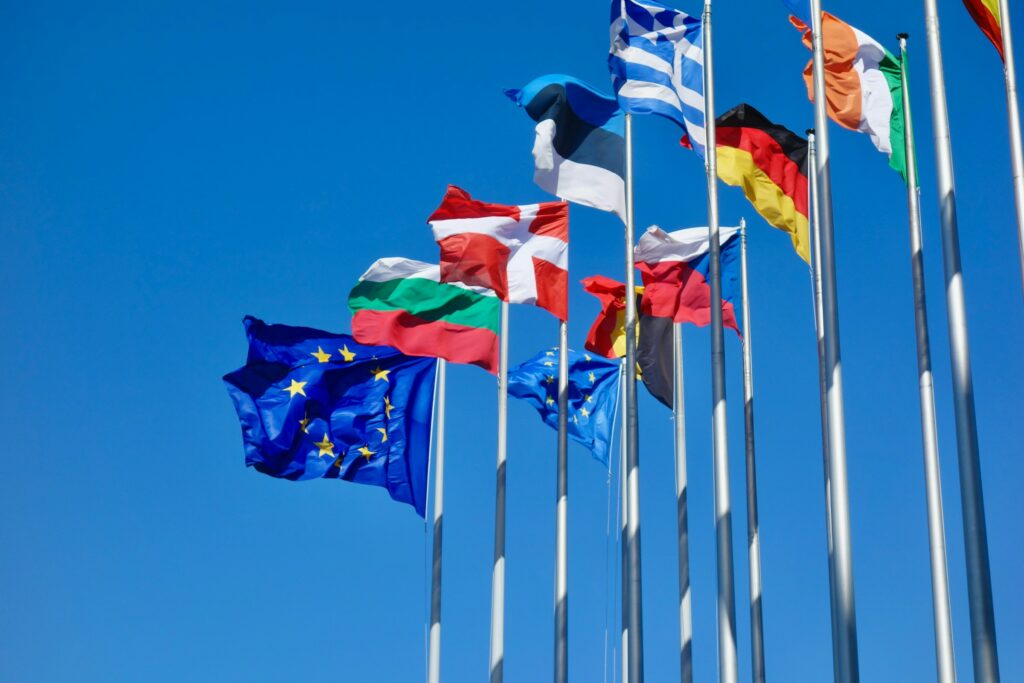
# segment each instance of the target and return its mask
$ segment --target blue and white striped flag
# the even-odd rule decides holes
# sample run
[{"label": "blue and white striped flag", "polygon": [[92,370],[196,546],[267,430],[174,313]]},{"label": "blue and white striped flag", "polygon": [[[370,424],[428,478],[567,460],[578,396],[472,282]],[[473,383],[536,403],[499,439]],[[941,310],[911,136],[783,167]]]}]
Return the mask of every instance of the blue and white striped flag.
[{"label": "blue and white striped flag", "polygon": [[703,36],[701,19],[648,0],[611,0],[611,43],[609,66],[619,105],[624,111],[639,114],[658,114],[671,119],[683,127],[694,149],[703,157],[706,143],[705,130],[703,74]]}]

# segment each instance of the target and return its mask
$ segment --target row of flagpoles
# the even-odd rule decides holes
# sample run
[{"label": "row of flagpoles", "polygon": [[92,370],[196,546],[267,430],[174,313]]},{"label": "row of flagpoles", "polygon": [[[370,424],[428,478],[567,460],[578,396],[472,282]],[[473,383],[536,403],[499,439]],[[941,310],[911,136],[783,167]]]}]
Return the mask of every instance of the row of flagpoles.
[{"label": "row of flagpoles", "polygon": [[[671,317],[671,400],[678,518],[679,620],[681,682],[692,683],[688,521],[682,349],[683,320],[711,325],[714,504],[716,526],[718,680],[734,683],[739,679],[725,377],[723,245],[718,209],[718,179],[736,185],[733,168],[719,169],[720,150],[739,146],[717,136],[720,121],[733,136],[736,125],[749,125],[773,138],[783,161],[807,178],[806,195],[799,181],[776,189],[787,208],[768,210],[747,193],[755,207],[773,225],[790,232],[796,251],[809,262],[815,332],[817,336],[826,530],[835,681],[852,683],[859,679],[828,122],[842,115],[829,107],[821,0],[784,0],[800,19],[809,21],[814,128],[804,141],[744,104],[716,120],[711,0],[706,0],[700,20],[650,1],[613,0],[612,59],[610,60],[619,105],[568,77],[541,77],[522,90],[506,92],[536,121],[536,183],[563,199],[614,212],[624,220],[625,284],[622,286],[622,352],[609,348],[600,353],[621,358],[621,630],[622,680],[641,683],[644,679],[637,375],[646,360],[638,355],[640,327],[635,269],[654,280],[649,262],[636,262],[645,240],[683,239],[652,227],[637,245],[634,226],[633,114],[659,113],[680,123],[686,143],[705,159],[708,221],[706,253],[709,321]],[[556,396],[545,395],[557,425],[554,625],[554,682],[568,683],[568,439],[570,437],[570,355],[565,301],[567,296],[568,211],[564,202],[515,207],[481,203],[453,186],[430,221],[442,252],[441,266],[392,258],[379,260],[363,277],[348,302],[354,313],[352,338],[305,330],[295,354],[315,357],[320,365],[333,358],[313,341],[338,337],[342,364],[387,344],[410,356],[437,357],[431,420],[434,468],[431,598],[428,624],[428,683],[440,683],[446,361],[476,363],[498,375],[498,410],[493,571],[492,562],[489,675],[491,683],[501,683],[504,674],[506,467],[508,457],[509,303],[537,303],[559,317]],[[977,429],[967,340],[967,328],[936,0],[924,0],[975,681],[999,681]],[[936,420],[925,288],[917,163],[907,75],[906,34],[900,34],[899,103],[903,139],[874,141],[906,179],[938,681],[955,681]],[[383,480],[373,458],[395,446],[386,445],[393,404],[378,382],[390,383],[380,363],[358,390],[367,412],[384,423],[378,445],[351,447],[366,460],[334,453],[339,437],[325,427],[322,441],[305,444],[313,416],[305,404],[295,438],[316,453],[280,466],[273,435],[246,432],[247,462],[274,476],[331,476],[387,486],[393,497],[414,504],[425,515],[425,491],[414,481],[398,483]],[[753,385],[745,222],[739,228],[751,672],[756,683],[766,680],[754,433]],[[511,282],[511,260],[498,275],[467,255],[475,233],[523,245],[499,231],[522,229],[548,240],[541,262],[557,271],[530,270],[525,290]],[[562,114],[581,117],[612,150],[621,124],[621,178],[615,152],[588,167],[587,183],[567,184],[568,172],[559,173]],[[998,27],[1006,77],[1014,192],[1024,267],[1024,177],[1008,0],[999,0]],[[451,298],[462,318],[432,321],[462,326],[474,334],[462,348],[442,352],[409,326],[414,308],[433,295]],[[269,370],[246,367],[226,378],[244,424],[255,413]],[[651,55],[673,64],[672,88],[659,84]],[[288,377],[291,401],[321,376]],[[248,321],[251,344],[262,345],[267,326]],[[492,348],[487,331],[491,313],[497,313],[497,346]],[[574,105],[572,91],[596,99]],[[655,54],[667,42],[674,61]],[[538,406],[546,421],[552,414],[543,404]],[[481,221],[477,228],[464,228],[467,220]]]}]

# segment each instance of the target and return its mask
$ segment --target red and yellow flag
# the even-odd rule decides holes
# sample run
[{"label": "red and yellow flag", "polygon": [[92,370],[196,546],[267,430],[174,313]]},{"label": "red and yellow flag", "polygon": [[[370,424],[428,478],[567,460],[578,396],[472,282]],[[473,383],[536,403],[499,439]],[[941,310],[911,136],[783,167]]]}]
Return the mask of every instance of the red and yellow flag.
[{"label": "red and yellow flag", "polygon": [[1004,60],[1001,32],[1001,24],[998,0],[964,0],[964,4],[971,16],[996,48]]}]

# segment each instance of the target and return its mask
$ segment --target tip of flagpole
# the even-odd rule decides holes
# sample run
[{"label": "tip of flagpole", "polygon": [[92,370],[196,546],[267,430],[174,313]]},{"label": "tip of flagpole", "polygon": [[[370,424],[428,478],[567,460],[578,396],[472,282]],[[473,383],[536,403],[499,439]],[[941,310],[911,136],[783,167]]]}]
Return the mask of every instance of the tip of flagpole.
[{"label": "tip of flagpole", "polygon": [[815,134],[815,129],[811,128],[809,128],[805,130],[805,134],[809,136]]},{"label": "tip of flagpole", "polygon": [[896,35],[899,40],[905,40],[909,38],[909,34],[907,33],[900,33]]}]

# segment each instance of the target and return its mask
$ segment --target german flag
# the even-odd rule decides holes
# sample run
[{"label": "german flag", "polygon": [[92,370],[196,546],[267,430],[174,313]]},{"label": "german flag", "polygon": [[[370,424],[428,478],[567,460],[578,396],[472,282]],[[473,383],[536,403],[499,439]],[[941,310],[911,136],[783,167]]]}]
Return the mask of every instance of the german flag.
[{"label": "german flag", "polygon": [[[639,376],[650,393],[667,407],[672,408],[673,379],[672,374],[672,319],[655,317],[644,313],[641,304],[643,287],[635,287],[638,320],[637,327],[637,363]],[[587,350],[608,358],[618,358],[625,355],[625,284],[599,275],[583,279],[584,290],[598,298],[603,309],[591,327],[585,346]]]},{"label": "german flag", "polygon": [[762,217],[773,226],[790,234],[794,248],[799,256],[809,263],[808,183],[807,172],[808,141],[784,127],[773,123],[749,104],[740,104],[716,119],[717,170],[719,178],[725,183],[742,188],[746,197]]}]

